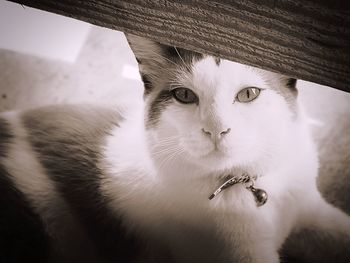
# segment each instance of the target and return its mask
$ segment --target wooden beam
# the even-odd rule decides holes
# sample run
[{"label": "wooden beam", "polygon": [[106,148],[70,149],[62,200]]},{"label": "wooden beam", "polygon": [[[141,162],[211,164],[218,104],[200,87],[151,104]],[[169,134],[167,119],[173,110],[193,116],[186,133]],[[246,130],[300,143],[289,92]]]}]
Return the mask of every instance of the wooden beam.
[{"label": "wooden beam", "polygon": [[148,37],[160,42],[218,56],[279,73],[329,86],[350,92],[350,9],[347,1],[307,0],[272,0],[262,1],[254,0],[222,1],[198,0],[62,0],[58,1],[48,0],[11,0],[14,2],[82,20],[97,25]]}]

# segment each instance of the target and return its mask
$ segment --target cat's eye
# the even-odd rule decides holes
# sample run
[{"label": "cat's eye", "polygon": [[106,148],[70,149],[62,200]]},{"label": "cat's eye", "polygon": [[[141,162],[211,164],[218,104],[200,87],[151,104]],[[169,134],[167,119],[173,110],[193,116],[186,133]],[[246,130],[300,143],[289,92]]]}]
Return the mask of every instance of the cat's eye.
[{"label": "cat's eye", "polygon": [[245,103],[246,102],[250,102],[257,98],[259,96],[261,89],[254,87],[247,87],[249,88],[245,88],[238,92],[236,99],[237,101]]},{"label": "cat's eye", "polygon": [[191,90],[187,88],[177,88],[173,90],[172,91],[173,97],[178,101],[181,103],[188,104],[198,103],[199,100],[197,95]]}]

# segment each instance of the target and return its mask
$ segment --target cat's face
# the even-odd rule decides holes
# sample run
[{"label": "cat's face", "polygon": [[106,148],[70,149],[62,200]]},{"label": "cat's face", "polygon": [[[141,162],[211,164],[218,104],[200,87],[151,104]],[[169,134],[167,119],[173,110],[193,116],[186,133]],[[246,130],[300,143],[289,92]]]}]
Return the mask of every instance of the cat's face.
[{"label": "cat's face", "polygon": [[245,167],[266,161],[268,157],[278,154],[278,150],[297,114],[295,100],[296,96],[295,81],[282,76],[226,60],[161,45],[139,37],[129,36],[128,39],[139,62],[140,70],[146,87],[147,115],[147,127],[153,131],[159,142],[172,148],[179,154],[186,156],[188,160],[213,170],[226,169],[233,167]]}]

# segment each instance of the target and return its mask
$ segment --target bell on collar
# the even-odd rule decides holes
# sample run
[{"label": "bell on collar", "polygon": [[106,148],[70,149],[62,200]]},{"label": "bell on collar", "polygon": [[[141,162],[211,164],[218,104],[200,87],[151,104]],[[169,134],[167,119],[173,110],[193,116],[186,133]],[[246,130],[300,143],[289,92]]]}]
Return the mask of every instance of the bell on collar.
[{"label": "bell on collar", "polygon": [[267,201],[268,197],[267,192],[262,189],[255,188],[252,186],[246,188],[251,191],[253,193],[257,206],[261,206],[265,204]]}]

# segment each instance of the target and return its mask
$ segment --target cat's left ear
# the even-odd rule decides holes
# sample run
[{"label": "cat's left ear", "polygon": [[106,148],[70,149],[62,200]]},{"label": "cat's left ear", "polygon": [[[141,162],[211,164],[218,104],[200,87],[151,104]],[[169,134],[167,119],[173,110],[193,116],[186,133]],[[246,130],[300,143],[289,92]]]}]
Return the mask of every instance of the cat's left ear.
[{"label": "cat's left ear", "polygon": [[297,83],[297,79],[288,77],[284,77],[283,79],[284,79],[286,87],[297,91],[296,85]]},{"label": "cat's left ear", "polygon": [[163,55],[163,51],[166,46],[154,41],[147,38],[134,35],[125,33],[126,38],[135,56],[138,63],[142,65],[147,65],[154,68],[161,67],[161,65],[165,63]]},{"label": "cat's left ear", "polygon": [[281,95],[283,96],[286,101],[291,107],[291,108],[295,110],[296,101],[298,97],[298,90],[296,85],[297,83],[297,79],[289,77],[282,75],[280,75],[278,79],[277,86],[275,86],[275,90]]},{"label": "cat's left ear", "polygon": [[173,46],[165,45],[147,38],[129,34],[126,33],[125,36],[134,54],[139,65],[140,72],[145,88],[145,94],[149,94],[153,89],[162,88],[161,85],[166,84],[163,82],[175,77],[171,74],[177,74],[179,69],[190,69],[194,61],[201,59],[205,55],[195,52]]},{"label": "cat's left ear", "polygon": [[298,96],[297,83],[297,79],[277,73],[273,72],[266,71],[264,70],[262,74],[270,87],[285,98],[285,99],[290,105],[294,105]]},{"label": "cat's left ear", "polygon": [[125,35],[130,47],[132,50],[138,63],[141,77],[144,84],[145,90],[145,94],[149,94],[155,87],[157,85],[161,83],[165,69],[168,69],[172,58],[168,56],[168,49],[173,48],[169,46],[161,44],[155,41],[142,37],[126,33]]},{"label": "cat's left ear", "polygon": [[292,96],[292,98],[296,99],[298,95],[297,83],[297,79],[289,77],[284,76],[283,75],[282,80],[284,83],[282,84],[285,88],[288,91],[285,93],[290,93],[288,94]]},{"label": "cat's left ear", "polygon": [[264,75],[266,79],[274,89],[283,93],[289,93],[294,96],[297,96],[298,92],[297,87],[297,79],[277,73],[264,71]]}]

